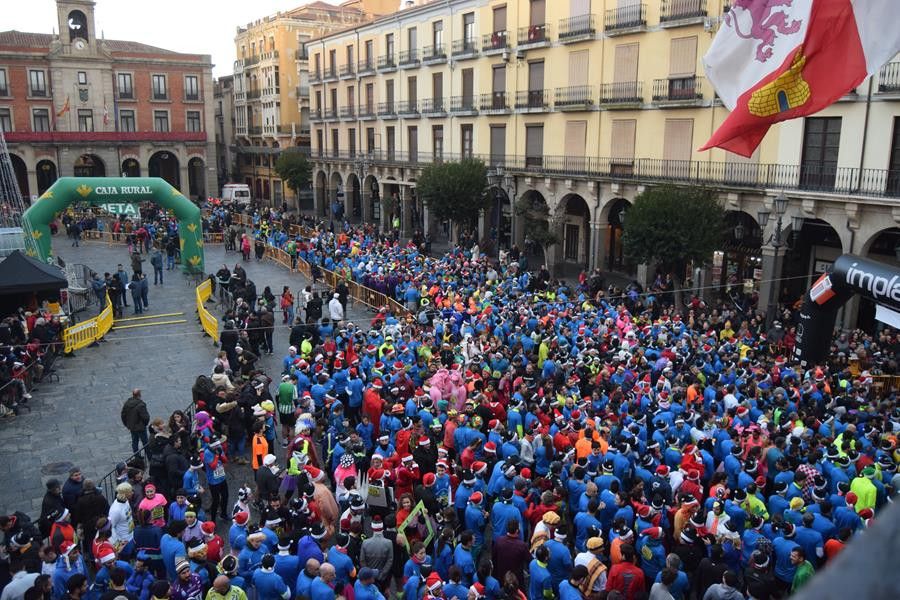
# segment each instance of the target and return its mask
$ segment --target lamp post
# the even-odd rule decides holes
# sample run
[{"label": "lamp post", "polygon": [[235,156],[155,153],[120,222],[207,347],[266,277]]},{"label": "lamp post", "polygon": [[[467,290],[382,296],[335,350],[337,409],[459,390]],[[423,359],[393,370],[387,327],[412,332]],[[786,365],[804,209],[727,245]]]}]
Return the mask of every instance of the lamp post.
[{"label": "lamp post", "polygon": [[[784,235],[783,218],[787,211],[788,205],[788,199],[782,191],[773,201],[773,206],[776,219],[774,231],[767,242],[774,248],[772,279],[769,283],[769,291],[767,300],[766,319],[766,331],[770,329],[774,321],[777,308],[777,297],[778,277],[777,268],[780,249],[788,246],[788,238]],[[758,211],[757,215],[759,225],[763,231],[766,227],[772,214],[769,210],[763,208]],[[797,215],[792,218],[792,235],[799,231],[803,225],[804,217]]]}]

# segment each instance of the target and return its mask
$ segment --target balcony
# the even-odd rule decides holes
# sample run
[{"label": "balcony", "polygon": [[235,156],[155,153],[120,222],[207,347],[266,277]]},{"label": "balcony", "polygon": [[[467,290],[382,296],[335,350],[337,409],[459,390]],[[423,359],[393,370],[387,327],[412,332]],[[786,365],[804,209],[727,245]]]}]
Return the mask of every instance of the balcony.
[{"label": "balcony", "polygon": [[450,99],[450,113],[457,115],[473,115],[477,114],[478,110],[476,98],[473,96],[461,96],[452,96]]},{"label": "balcony", "polygon": [[259,58],[260,62],[268,62],[277,61],[279,58],[279,51],[277,50],[266,52],[267,53],[262,53]]},{"label": "balcony", "polygon": [[264,98],[269,97],[274,97],[280,95],[280,89],[276,87],[270,87],[266,88],[263,88],[260,96]]},{"label": "balcony", "polygon": [[356,112],[355,106],[342,106],[340,109],[340,118],[343,120],[355,120]]},{"label": "balcony", "polygon": [[509,36],[507,31],[496,31],[489,34],[485,34],[482,39],[482,51],[484,55],[492,55],[501,53],[509,49]]},{"label": "balcony", "polygon": [[639,81],[633,81],[631,82],[622,82],[602,84],[600,87],[600,97],[599,102],[604,108],[611,109],[619,108],[622,109],[627,109],[639,107],[643,104],[643,82]]},{"label": "balcony", "polygon": [[243,67],[245,68],[253,66],[259,63],[260,59],[259,55],[253,55],[255,56],[248,57],[243,59]]},{"label": "balcony", "polygon": [[324,73],[323,80],[325,82],[338,81],[338,73],[336,68],[333,64],[330,68],[326,69]]},{"label": "balcony", "polygon": [[374,103],[369,103],[365,105],[360,107],[359,114],[359,120],[374,120],[376,117],[375,107]]},{"label": "balcony", "polygon": [[414,118],[419,116],[418,104],[417,100],[405,100],[399,102],[398,113],[401,117],[408,118]]},{"label": "balcony", "polygon": [[309,85],[300,85],[295,88],[295,94],[298,99],[303,98],[309,98]]},{"label": "balcony", "polygon": [[879,71],[877,93],[900,93],[900,62],[892,62],[884,65]]},{"label": "balcony", "polygon": [[587,14],[560,20],[558,38],[560,43],[572,43],[592,39],[596,33],[595,20],[595,15],[591,14]]},{"label": "balcony", "polygon": [[504,91],[482,94],[480,97],[480,101],[479,105],[481,114],[502,114],[510,112],[509,94]]},{"label": "balcony", "polygon": [[421,102],[421,113],[425,116],[432,118],[443,117],[447,115],[447,101],[443,98],[431,98],[425,99]]},{"label": "balcony", "polygon": [[664,28],[682,26],[702,22],[707,15],[706,4],[706,0],[662,0],[660,11],[660,26]]},{"label": "balcony", "polygon": [[348,79],[355,78],[355,72],[354,65],[350,63],[340,65],[340,70],[339,75],[340,79]]},{"label": "balcony", "polygon": [[373,60],[370,59],[362,61],[359,61],[357,68],[357,72],[360,77],[369,75],[373,75],[375,72],[375,64]]},{"label": "balcony", "polygon": [[321,122],[323,119],[322,109],[318,108],[311,108],[309,112],[309,117],[311,121],[317,122]]},{"label": "balcony", "polygon": [[397,69],[396,56],[392,53],[379,56],[377,64],[377,71],[383,73],[392,72]]},{"label": "balcony", "polygon": [[424,65],[438,64],[446,61],[447,59],[446,48],[444,44],[437,44],[423,47],[422,57],[422,61]]},{"label": "balcony", "polygon": [[263,130],[262,126],[250,126],[246,129],[248,129],[248,134],[251,136],[258,136],[262,135],[263,131]]},{"label": "balcony", "polygon": [[396,119],[397,117],[396,103],[392,101],[387,102],[380,102],[378,105],[378,117],[385,119]]},{"label": "balcony", "polygon": [[246,96],[247,100],[256,100],[260,99],[261,95],[261,91],[260,89],[257,89],[253,90],[249,90],[246,92]]},{"label": "balcony", "polygon": [[478,49],[474,39],[458,39],[460,40],[453,40],[451,53],[452,57],[460,60],[474,58],[478,56]]},{"label": "balcony", "polygon": [[308,53],[304,47],[294,51],[294,59],[298,61],[304,61],[308,60]]},{"label": "balcony", "polygon": [[516,93],[515,107],[517,111],[532,113],[546,112],[551,109],[550,92],[549,88],[541,90],[523,90]]},{"label": "balcony", "polygon": [[591,110],[594,105],[594,93],[593,86],[585,85],[587,86],[572,86],[556,88],[555,93],[555,108],[559,110],[568,111],[578,111]]},{"label": "balcony", "polygon": [[181,131],[159,132],[152,131],[138,132],[118,132],[114,131],[98,132],[85,132],[73,131],[69,132],[55,131],[36,132],[26,131],[19,132],[18,131],[4,132],[4,136],[9,143],[37,143],[60,144],[75,144],[93,142],[107,142],[111,144],[143,142],[207,142],[207,132],[185,132]]},{"label": "balcony", "polygon": [[337,107],[332,106],[325,109],[324,115],[324,119],[326,122],[333,121],[337,121],[339,117],[338,116],[338,111]]},{"label": "balcony", "polygon": [[417,49],[410,49],[399,52],[399,66],[401,69],[418,68],[420,65],[419,55]]},{"label": "balcony", "polygon": [[639,4],[608,10],[605,12],[604,31],[610,36],[626,34],[644,30],[646,27],[646,4]]},{"label": "balcony", "polygon": [[523,49],[531,49],[550,46],[550,32],[549,23],[526,26],[518,29],[518,48]]},{"label": "balcony", "polygon": [[657,104],[684,106],[697,106],[703,101],[702,87],[702,77],[692,76],[690,77],[658,79],[654,79],[652,101]]},{"label": "balcony", "polygon": [[322,72],[319,70],[310,70],[309,75],[309,80],[310,84],[316,84],[322,82]]}]

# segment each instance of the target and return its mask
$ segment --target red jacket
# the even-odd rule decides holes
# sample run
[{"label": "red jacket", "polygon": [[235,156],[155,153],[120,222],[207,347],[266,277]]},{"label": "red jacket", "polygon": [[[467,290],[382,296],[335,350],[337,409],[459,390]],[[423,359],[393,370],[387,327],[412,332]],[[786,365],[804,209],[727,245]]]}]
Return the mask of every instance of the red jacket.
[{"label": "red jacket", "polygon": [[626,562],[622,562],[612,566],[608,574],[606,590],[616,590],[620,592],[625,596],[626,600],[634,600],[644,595],[645,591],[645,581],[643,571],[633,564]]}]

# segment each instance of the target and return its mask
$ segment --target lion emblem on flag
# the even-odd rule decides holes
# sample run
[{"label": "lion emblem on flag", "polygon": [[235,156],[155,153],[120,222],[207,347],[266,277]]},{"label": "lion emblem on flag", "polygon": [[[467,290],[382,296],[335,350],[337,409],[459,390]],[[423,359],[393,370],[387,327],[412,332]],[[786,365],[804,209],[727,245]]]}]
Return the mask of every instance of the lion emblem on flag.
[{"label": "lion emblem on flag", "polygon": [[[789,22],[785,9],[790,8],[795,0],[734,0],[734,4],[729,12],[724,17],[725,24],[733,29],[738,36],[744,39],[759,40],[756,50],[756,61],[765,62],[773,55],[773,47],[778,34],[789,35],[798,32],[802,24],[800,20],[793,19]],[[743,15],[749,15],[749,29],[741,29],[747,26],[747,18]]]}]

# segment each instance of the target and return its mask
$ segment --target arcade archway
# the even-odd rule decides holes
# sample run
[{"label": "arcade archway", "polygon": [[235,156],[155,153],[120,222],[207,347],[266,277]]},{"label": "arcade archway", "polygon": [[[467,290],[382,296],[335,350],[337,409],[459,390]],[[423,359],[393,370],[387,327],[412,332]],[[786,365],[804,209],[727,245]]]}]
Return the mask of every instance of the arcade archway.
[{"label": "arcade archway", "polygon": [[206,198],[206,194],[205,163],[202,158],[194,157],[189,160],[188,165],[189,193],[190,197],[201,201]]},{"label": "arcade archway", "polygon": [[140,169],[140,165],[139,161],[133,158],[126,158],[122,163],[121,168],[123,177],[130,177],[132,178],[141,176]]},{"label": "arcade archway", "polygon": [[73,171],[75,177],[106,177],[106,172],[105,163],[97,155],[91,154],[82,154],[74,163]]},{"label": "arcade archway", "polygon": [[38,162],[36,166],[37,191],[38,195],[41,195],[54,184],[58,177],[56,165],[52,160],[45,159]]},{"label": "arcade archway", "polygon": [[14,154],[9,154],[22,199],[27,204],[30,200],[30,192],[28,182],[27,166],[22,158]]},{"label": "arcade archway", "polygon": [[345,199],[346,207],[345,218],[354,223],[360,222],[362,218],[362,209],[360,183],[357,175],[352,173],[347,176],[347,180],[345,188]]},{"label": "arcade archway", "polygon": [[567,263],[580,265],[586,267],[590,252],[590,210],[585,200],[579,194],[569,194],[562,199],[561,205],[558,209],[562,222],[561,234],[562,238],[562,260]]},{"label": "arcade archway", "polygon": [[176,189],[180,189],[180,167],[178,159],[173,152],[165,151],[161,151],[153,154],[149,160],[149,177],[158,177],[164,180]]}]

